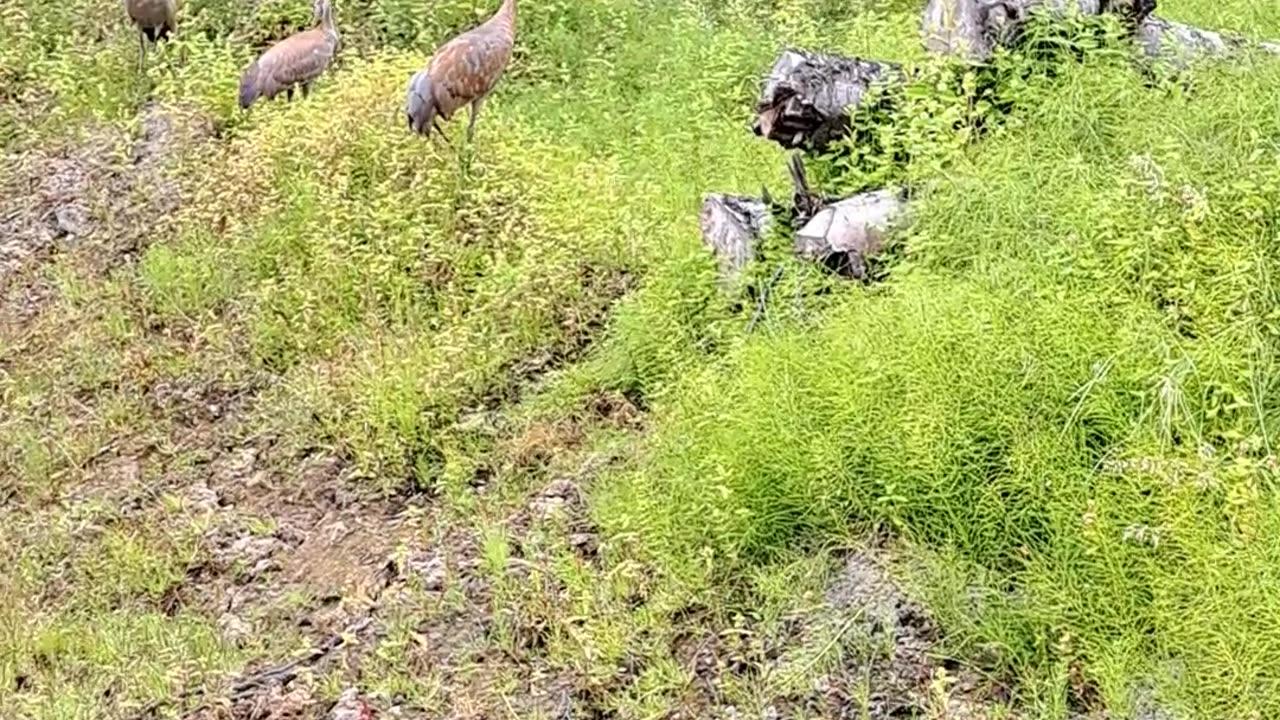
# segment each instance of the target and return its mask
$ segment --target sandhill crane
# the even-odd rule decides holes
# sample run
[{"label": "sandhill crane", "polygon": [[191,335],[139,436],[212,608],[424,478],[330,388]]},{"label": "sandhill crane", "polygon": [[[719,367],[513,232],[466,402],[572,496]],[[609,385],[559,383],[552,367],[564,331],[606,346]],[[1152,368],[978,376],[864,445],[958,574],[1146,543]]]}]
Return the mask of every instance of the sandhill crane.
[{"label": "sandhill crane", "polygon": [[145,65],[147,42],[158,42],[176,31],[177,6],[175,0],[124,0],[125,10],[130,19],[139,28],[139,72],[143,72]]},{"label": "sandhill crane", "polygon": [[291,102],[295,87],[300,87],[303,97],[307,96],[313,83],[331,64],[341,38],[335,24],[333,7],[330,0],[314,0],[314,16],[320,23],[314,28],[296,33],[277,43],[267,50],[246,70],[241,78],[239,100],[241,108],[248,109],[260,96],[270,100],[283,91]]},{"label": "sandhill crane", "polygon": [[499,81],[511,58],[515,38],[516,0],[504,0],[499,10],[484,23],[452,39],[437,50],[424,70],[418,72],[411,79],[407,93],[405,110],[410,131],[429,137],[432,127],[448,142],[437,118],[450,120],[454,112],[465,105],[470,105],[470,117],[467,132],[468,142],[472,139],[477,118],[485,99]]}]

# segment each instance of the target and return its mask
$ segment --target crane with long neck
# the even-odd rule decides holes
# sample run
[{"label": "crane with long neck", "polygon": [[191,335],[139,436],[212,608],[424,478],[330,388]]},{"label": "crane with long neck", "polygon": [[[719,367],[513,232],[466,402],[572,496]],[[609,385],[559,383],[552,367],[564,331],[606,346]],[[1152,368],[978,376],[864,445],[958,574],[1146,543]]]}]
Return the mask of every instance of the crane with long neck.
[{"label": "crane with long neck", "polygon": [[470,116],[467,131],[468,142],[473,138],[477,118],[485,101],[501,78],[512,56],[516,29],[516,0],[504,0],[497,12],[482,24],[451,39],[437,50],[426,67],[413,76],[408,87],[405,109],[409,130],[428,137],[433,128],[448,142],[438,119],[450,120],[455,112],[465,105],[470,105]]},{"label": "crane with long neck", "polygon": [[319,24],[311,29],[298,32],[276,43],[248,67],[241,78],[239,98],[241,108],[248,109],[260,96],[270,100],[283,91],[288,100],[292,100],[294,89],[300,87],[303,97],[307,96],[314,81],[327,70],[332,63],[340,42],[340,36],[336,25],[332,0],[316,0],[313,7],[314,18]]}]

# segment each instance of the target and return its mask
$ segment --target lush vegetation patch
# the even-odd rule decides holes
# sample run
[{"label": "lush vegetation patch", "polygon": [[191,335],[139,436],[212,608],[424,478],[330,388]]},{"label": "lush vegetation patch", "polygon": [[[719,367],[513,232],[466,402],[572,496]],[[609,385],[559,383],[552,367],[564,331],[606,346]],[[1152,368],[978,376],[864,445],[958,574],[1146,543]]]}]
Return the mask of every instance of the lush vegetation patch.
[{"label": "lush vegetation patch", "polygon": [[[772,250],[750,278],[786,271],[751,333],[752,302],[721,286],[697,236],[697,205],[706,190],[783,192],[783,155],[746,130],[757,77],[783,45],[797,45],[920,64],[915,1],[524,2],[514,66],[481,118],[475,144],[457,153],[405,133],[399,110],[405,81],[438,42],[493,10],[462,1],[353,0],[339,4],[342,59],[307,101],[235,109],[236,76],[263,44],[306,22],[308,1],[188,0],[178,36],[136,72],[136,37],[114,0],[20,1],[0,7],[0,140],[10,154],[42,152],[105,126],[133,131],[154,101],[167,113],[211,119],[215,137],[175,151],[171,174],[182,200],[133,255],[94,265],[71,250],[23,276],[55,297],[35,320],[0,327],[0,499],[21,508],[0,525],[0,558],[16,571],[0,583],[0,712],[69,717],[111,697],[131,708],[237,667],[248,655],[289,645],[292,635],[232,649],[218,636],[215,616],[165,610],[170,588],[183,582],[209,524],[173,498],[144,522],[92,501],[106,483],[94,463],[118,437],[144,436],[157,457],[137,474],[194,476],[226,437],[188,444],[189,419],[158,412],[160,388],[195,380],[238,388],[254,398],[236,432],[304,453],[321,447],[351,463],[356,482],[380,495],[427,493],[450,511],[457,527],[482,528],[481,562],[512,615],[494,623],[491,642],[517,657],[522,617],[550,627],[540,659],[575,673],[602,707],[630,718],[672,712],[694,683],[668,628],[689,606],[707,607],[712,627],[748,616],[767,625],[808,602],[831,550],[875,529],[913,547],[902,567],[941,622],[949,654],[1015,687],[1015,703],[1029,718],[1103,709],[1128,717],[1146,692],[1193,718],[1280,715],[1277,584],[1280,298],[1273,285],[1280,246],[1280,63],[1256,56],[1171,79],[1139,73],[1123,37],[1081,35],[1082,58],[1000,58],[995,73],[963,76],[923,65],[893,117],[860,117],[879,145],[809,163],[824,192],[847,192],[887,182],[912,184],[912,220],[883,284],[843,285]],[[566,610],[502,573],[512,563],[505,534],[486,525],[547,478],[590,397],[617,392],[648,413],[642,441],[611,427],[574,440],[624,458],[589,494],[604,540],[597,566],[556,545],[550,574],[572,601]],[[1264,37],[1280,35],[1280,10],[1255,2],[1168,1],[1162,15]],[[384,686],[427,702],[441,690],[414,675],[412,615],[377,654]],[[995,80],[989,99],[1014,104],[1008,117],[956,93]],[[480,500],[469,490],[483,468],[500,497]],[[621,686],[619,666],[642,666]]]},{"label": "lush vegetation patch", "polygon": [[946,562],[923,574],[937,605],[954,614],[955,641],[990,652],[998,665],[1022,675],[1028,702],[1055,717],[1078,665],[1101,688],[1109,707],[1127,708],[1142,677],[1200,718],[1276,711],[1275,678],[1260,660],[1277,650],[1249,619],[1276,612],[1268,580],[1276,559],[1269,528],[1275,520],[1277,294],[1275,288],[1280,153],[1275,63],[1248,64],[1197,74],[1192,87],[1144,85],[1123,56],[1097,55],[1024,89],[1012,122],[956,160],[920,198],[904,259],[886,286],[873,294],[852,291],[815,326],[781,325],[685,378],[666,405],[650,450],[604,505],[601,515],[620,532],[635,533],[674,575],[699,587],[720,586],[746,567],[840,539],[852,524],[885,526],[945,553]]}]

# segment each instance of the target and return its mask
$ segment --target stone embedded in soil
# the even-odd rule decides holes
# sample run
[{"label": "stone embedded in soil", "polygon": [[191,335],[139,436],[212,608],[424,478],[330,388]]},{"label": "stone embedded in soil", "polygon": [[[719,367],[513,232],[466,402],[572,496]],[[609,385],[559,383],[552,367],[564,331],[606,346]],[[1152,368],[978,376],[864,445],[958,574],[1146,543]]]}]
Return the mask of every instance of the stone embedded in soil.
[{"label": "stone embedded in soil", "polygon": [[581,555],[588,558],[593,556],[599,551],[599,537],[597,533],[593,532],[580,532],[569,535],[569,544]]},{"label": "stone embedded in soil", "polygon": [[329,720],[371,720],[374,716],[372,708],[368,702],[363,699],[356,688],[347,688],[341,695],[329,715]]},{"label": "stone embedded in soil", "polygon": [[326,485],[330,484],[338,479],[345,465],[340,458],[324,455],[322,456],[314,456],[307,459],[301,472],[303,484],[308,485]]},{"label": "stone embedded in soil", "polygon": [[238,579],[242,582],[250,582],[269,572],[279,569],[279,563],[271,556],[287,547],[278,537],[270,536],[263,537],[245,534],[224,527],[213,529],[205,538],[213,547],[212,556],[216,566],[227,569],[237,567],[242,568]]},{"label": "stone embedded in soil", "polygon": [[423,589],[430,592],[437,592],[444,589],[447,578],[447,566],[444,560],[437,555],[428,555],[424,553],[415,553],[407,559],[405,565],[407,570],[421,580]]},{"label": "stone embedded in soil", "polygon": [[581,491],[573,481],[566,479],[559,479],[546,486],[530,504],[530,510],[540,519],[546,519],[560,512],[573,502],[580,501]]},{"label": "stone embedded in soil", "polygon": [[250,447],[245,447],[225,453],[214,460],[212,470],[213,480],[218,484],[230,483],[243,478],[251,472],[257,459],[257,449]]},{"label": "stone embedded in soil", "polygon": [[252,635],[252,627],[243,619],[231,613],[224,613],[217,621],[218,628],[224,641],[236,646],[242,645],[244,641]]},{"label": "stone embedded in soil", "polygon": [[218,493],[209,487],[205,482],[201,481],[188,487],[185,494],[189,507],[195,510],[210,512],[217,510],[220,504]]},{"label": "stone embedded in soil", "polygon": [[246,575],[247,578],[257,578],[269,572],[281,569],[280,564],[271,558],[264,558],[253,565],[253,567]]},{"label": "stone embedded in soil", "polygon": [[72,238],[77,239],[89,233],[92,227],[87,209],[78,203],[74,203],[56,208],[53,213],[54,225],[56,233],[59,237],[71,236]]}]

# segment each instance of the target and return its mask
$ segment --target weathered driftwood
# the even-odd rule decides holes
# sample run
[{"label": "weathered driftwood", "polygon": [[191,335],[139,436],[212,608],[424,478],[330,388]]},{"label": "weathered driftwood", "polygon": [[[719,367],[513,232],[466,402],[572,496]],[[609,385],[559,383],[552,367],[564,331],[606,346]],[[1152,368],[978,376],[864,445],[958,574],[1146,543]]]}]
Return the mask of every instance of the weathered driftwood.
[{"label": "weathered driftwood", "polygon": [[796,233],[795,252],[801,257],[822,263],[840,275],[861,280],[869,276],[868,262],[883,250],[887,236],[904,216],[906,202],[901,193],[888,190],[877,190],[856,195],[823,208]]},{"label": "weathered driftwood", "polygon": [[[822,150],[849,133],[851,112],[861,107],[876,83],[899,84],[906,78],[900,65],[890,62],[809,52],[792,48],[783,51],[766,76],[756,108],[754,132],[789,149]],[[924,13],[923,28],[926,46],[935,53],[960,56],[977,61],[986,60],[996,45],[1015,42],[1036,7],[1065,12],[1070,4],[1087,15],[1118,11],[1135,23],[1149,12],[1155,0],[931,0]]]},{"label": "weathered driftwood", "polygon": [[866,279],[870,262],[883,248],[887,235],[905,215],[906,201],[901,192],[882,190],[862,193],[843,199],[825,198],[810,191],[800,159],[794,155],[790,167],[794,191],[790,206],[782,207],[767,197],[761,198],[720,194],[705,196],[701,216],[703,241],[718,259],[724,276],[734,278],[757,254],[759,243],[774,220],[774,214],[797,229],[793,243],[793,251],[798,257],[822,264],[840,275],[856,279]]},{"label": "weathered driftwood", "polygon": [[729,278],[736,276],[755,256],[759,241],[764,236],[771,219],[768,206],[764,200],[751,197],[714,193],[705,195],[700,215],[700,222],[703,241],[719,261],[722,275]]},{"label": "weathered driftwood", "polygon": [[1037,11],[1063,17],[1075,13],[1083,16],[1114,15],[1131,27],[1135,27],[1155,9],[1155,0],[930,0],[923,13],[921,31],[926,49],[935,54],[946,55],[976,62],[987,61],[996,47],[1013,46],[1022,38],[1028,22]]},{"label": "weathered driftwood", "polygon": [[[792,249],[798,257],[822,264],[841,276],[863,280],[868,276],[869,262],[883,249],[886,238],[906,214],[907,203],[900,193],[886,189],[858,194],[823,207],[796,232]],[[771,221],[767,202],[758,198],[721,194],[710,194],[705,197],[701,214],[703,242],[719,260],[723,276],[731,280],[755,258],[759,245]]]},{"label": "weathered driftwood", "polygon": [[[866,278],[869,260],[882,251],[886,236],[906,213],[906,201],[899,192],[880,190],[842,199],[822,198],[810,192],[797,157],[791,166],[795,191],[790,208],[780,208],[767,198],[712,193],[705,197],[700,217],[703,241],[719,259],[724,276],[733,277],[756,258],[760,242],[776,216],[784,215],[795,232],[793,251],[800,257],[824,264],[845,277]],[[1115,15],[1132,30],[1135,41],[1144,54],[1154,59],[1170,57],[1181,66],[1194,57],[1222,56],[1251,47],[1280,54],[1280,42],[1256,42],[1239,35],[1202,29],[1152,16],[1156,0],[928,0],[920,26],[926,48],[933,53],[973,62],[987,61],[996,47],[1016,45],[1025,35],[1027,24],[1037,12],[1047,12],[1051,17]],[[906,74],[898,64],[787,49],[778,57],[763,85],[754,126],[755,133],[787,147],[820,151],[849,132],[851,113],[860,107],[877,83],[903,83]]]},{"label": "weathered driftwood", "polygon": [[[921,30],[925,46],[930,52],[971,62],[985,62],[997,46],[1014,46],[1024,37],[1027,24],[1037,11],[1063,17],[1075,13],[1087,16],[1115,15],[1132,30],[1136,43],[1149,58],[1171,58],[1181,66],[1194,57],[1221,56],[1253,46],[1280,55],[1280,42],[1255,42],[1235,34],[1205,30],[1151,15],[1156,0],[930,0],[924,11]],[[849,132],[851,114],[862,105],[876,83],[894,84],[904,82],[906,71],[894,63],[787,49],[778,57],[765,80],[756,109],[754,132],[789,149],[823,150]]]},{"label": "weathered driftwood", "polygon": [[926,48],[933,53],[977,62],[986,61],[997,46],[1014,46],[1023,36],[1027,23],[1038,10],[1060,17],[1074,12],[1084,16],[1115,15],[1131,29],[1139,46],[1147,57],[1171,59],[1180,66],[1197,57],[1221,57],[1253,46],[1280,55],[1280,42],[1256,42],[1237,34],[1212,31],[1168,20],[1152,14],[1156,6],[1155,0],[930,0],[923,14],[921,31]]},{"label": "weathered driftwood", "polygon": [[1280,42],[1260,42],[1235,33],[1212,31],[1168,20],[1153,15],[1144,19],[1138,26],[1135,36],[1144,54],[1151,58],[1169,61],[1176,67],[1184,67],[1196,58],[1208,58],[1223,57],[1253,48],[1280,55]]},{"label": "weathered driftwood", "polygon": [[901,81],[900,67],[892,63],[787,49],[778,58],[765,80],[757,106],[753,130],[758,135],[777,142],[786,148],[823,149],[849,131],[849,108],[859,107],[876,82]]}]

